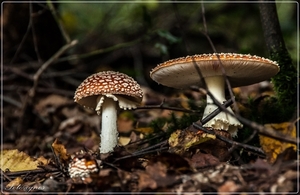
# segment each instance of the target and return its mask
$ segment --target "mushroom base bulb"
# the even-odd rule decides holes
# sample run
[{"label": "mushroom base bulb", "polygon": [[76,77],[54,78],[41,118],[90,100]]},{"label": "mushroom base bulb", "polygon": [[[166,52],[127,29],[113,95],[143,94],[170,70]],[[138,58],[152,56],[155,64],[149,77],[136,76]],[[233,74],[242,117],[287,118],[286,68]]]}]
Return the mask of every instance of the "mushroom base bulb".
[{"label": "mushroom base bulb", "polygon": [[[215,129],[224,130],[228,131],[232,136],[233,137],[235,137],[237,134],[238,129],[243,127],[243,125],[235,118],[228,114],[224,112],[220,112],[220,113],[204,125],[202,126],[207,127],[211,127]],[[205,117],[216,109],[219,108],[215,105],[207,105],[204,112],[203,118],[205,118]],[[231,108],[230,107],[226,109],[230,112],[232,112]]]},{"label": "mushroom base bulb", "polygon": [[[221,112],[203,126],[206,127],[211,127],[215,129],[225,130],[229,132],[233,137],[237,135],[237,130],[238,128],[242,128],[242,124],[235,118],[225,112]],[[225,96],[225,81],[223,77],[224,76],[216,76],[212,77],[208,77],[204,78],[205,82],[206,82],[207,88],[211,93],[211,95],[220,103],[224,103],[222,102],[226,101]],[[204,112],[203,118],[204,118],[218,108],[218,107],[214,102],[212,98],[208,95],[207,96],[207,105]],[[232,109],[229,107],[226,109],[231,113],[233,113]]]}]

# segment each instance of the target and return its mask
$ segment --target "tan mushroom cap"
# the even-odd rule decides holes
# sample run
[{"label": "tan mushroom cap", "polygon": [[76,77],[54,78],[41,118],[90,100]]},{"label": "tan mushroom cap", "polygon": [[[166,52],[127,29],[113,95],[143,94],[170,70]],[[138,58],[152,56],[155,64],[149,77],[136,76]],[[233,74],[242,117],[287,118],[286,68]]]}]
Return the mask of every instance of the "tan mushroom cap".
[{"label": "tan mushroom cap", "polygon": [[138,104],[142,101],[143,93],[139,84],[132,78],[125,74],[117,72],[111,71],[104,71],[102,72],[96,73],[90,76],[83,81],[76,90],[75,93],[74,100],[85,107],[95,109],[97,105],[97,98],[102,95],[103,96],[111,97],[111,95],[116,95],[120,97],[125,98],[131,102]]},{"label": "tan mushroom cap", "polygon": [[[186,88],[195,85],[200,87],[204,87],[200,77],[195,67],[196,64],[199,68],[203,77],[208,77],[222,75],[222,70],[216,53],[212,54],[205,54],[189,56],[170,60],[160,64],[153,69],[150,73],[150,77],[155,81],[166,86],[176,88]],[[279,67],[276,62],[259,56],[231,53],[219,53],[220,60],[225,70],[227,76],[232,86],[233,87],[244,86],[260,82],[268,79],[275,75],[279,72]]]}]

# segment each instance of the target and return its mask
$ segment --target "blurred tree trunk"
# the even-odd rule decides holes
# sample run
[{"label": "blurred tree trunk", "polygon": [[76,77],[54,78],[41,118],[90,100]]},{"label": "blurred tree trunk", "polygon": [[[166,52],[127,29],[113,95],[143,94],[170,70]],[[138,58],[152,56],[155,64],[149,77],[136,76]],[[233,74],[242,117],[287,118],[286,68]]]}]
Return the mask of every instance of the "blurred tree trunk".
[{"label": "blurred tree trunk", "polygon": [[296,67],[293,63],[289,53],[286,48],[284,40],[282,34],[277,14],[276,3],[264,3],[264,1],[260,1],[259,6],[260,13],[262,26],[265,40],[268,51],[271,59],[275,61],[279,64],[280,68],[280,72],[272,79],[273,84],[278,97],[278,103],[285,109],[283,109],[289,116],[286,117],[291,117],[297,105],[297,90],[298,82],[297,71]]}]

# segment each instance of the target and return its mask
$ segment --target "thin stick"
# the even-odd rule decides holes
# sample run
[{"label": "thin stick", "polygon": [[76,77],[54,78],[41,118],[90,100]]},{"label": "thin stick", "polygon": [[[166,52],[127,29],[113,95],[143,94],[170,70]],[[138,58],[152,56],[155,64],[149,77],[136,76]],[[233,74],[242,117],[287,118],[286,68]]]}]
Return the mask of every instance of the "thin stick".
[{"label": "thin stick", "polygon": [[12,181],[12,179],[1,169],[0,168],[1,172],[1,176],[2,174],[8,181]]},{"label": "thin stick", "polygon": [[[6,175],[11,177],[15,177],[26,174],[27,175],[33,174],[44,173],[56,172],[60,172],[60,170],[56,168],[50,169],[45,170],[45,169],[40,168],[40,169],[29,170],[23,171],[17,171],[13,172],[5,173]],[[1,171],[2,173],[2,170]]]},{"label": "thin stick", "polygon": [[[37,58],[38,62],[41,62],[42,61],[40,55],[39,50],[37,44],[38,40],[37,42],[36,30],[35,32],[35,26],[33,25],[31,25],[32,35],[33,40],[34,48]],[[30,20],[32,21],[33,19],[33,14],[34,16],[33,12],[32,3],[30,3],[29,6],[30,14],[29,12]],[[33,24],[33,22],[32,22],[29,23]]]},{"label": "thin stick", "polygon": [[52,0],[47,0],[47,4],[53,16],[57,23],[64,38],[66,42],[66,43],[70,43],[71,41],[70,37],[66,31],[64,26],[63,23],[58,15],[58,14],[51,1]]},{"label": "thin stick", "polygon": [[230,144],[234,146],[240,147],[245,149],[248,150],[253,151],[257,153],[261,156],[265,157],[265,154],[262,149],[250,145],[237,142],[226,138],[222,136],[217,134],[213,131],[208,130],[200,125],[196,123],[193,123],[193,127],[200,130],[210,134],[214,135],[220,140]]},{"label": "thin stick", "polygon": [[[201,121],[202,125],[204,125],[205,124],[221,112],[222,112],[222,109],[218,107],[217,109],[216,109],[208,115]],[[232,106],[233,100],[231,99],[229,100],[228,100],[223,104],[221,105],[226,108],[230,106],[231,104]]]},{"label": "thin stick", "polygon": [[32,26],[32,17],[30,16],[31,12],[30,11],[32,10],[29,10],[29,22],[25,33],[21,41],[21,42],[18,47],[17,50],[14,55],[11,61],[10,60],[10,64],[13,64],[14,62],[17,58],[21,50],[23,45],[24,45],[25,41],[27,38],[29,34],[30,30]]},{"label": "thin stick", "polygon": [[95,55],[97,55],[110,52],[115,50],[132,46],[136,44],[141,41],[141,38],[130,42],[122,43],[106,48],[92,51],[92,52],[82,54],[78,54],[70,55],[69,56],[58,59],[56,62],[61,62],[75,60],[82,59],[94,56]]},{"label": "thin stick", "polygon": [[129,158],[138,156],[152,153],[159,152],[164,151],[162,150],[166,150],[169,148],[167,147],[162,147],[162,148],[151,150],[146,151],[142,153],[134,153],[130,155],[125,156],[118,158],[115,159],[114,163],[117,161]]},{"label": "thin stick", "polygon": [[3,67],[4,71],[8,70],[12,72],[14,74],[22,77],[27,79],[31,81],[33,80],[32,76],[23,71],[22,70],[22,69],[7,65]]},{"label": "thin stick", "polygon": [[158,105],[156,105],[142,106],[135,108],[138,109],[161,109],[170,110],[182,112],[189,113],[194,113],[199,114],[202,112],[194,110],[190,110],[182,108],[172,107],[164,106],[163,103]]},{"label": "thin stick", "polygon": [[40,67],[33,77],[34,83],[32,88],[30,89],[29,94],[30,97],[34,97],[35,93],[35,90],[37,86],[39,79],[41,75],[53,62],[67,50],[77,44],[78,41],[77,40],[73,40],[73,41],[67,44],[62,47],[48,60]]},{"label": "thin stick", "polygon": [[133,155],[136,155],[142,153],[146,151],[148,151],[155,148],[165,146],[167,143],[168,145],[168,140],[164,140],[166,141],[161,142],[145,148],[133,153]]},{"label": "thin stick", "polygon": [[[204,32],[202,32],[207,39],[210,45],[213,50],[214,53],[217,53],[217,51],[208,33],[207,27],[205,14],[205,10],[203,2],[201,2],[202,14],[203,20]],[[223,65],[218,54],[215,55],[217,56],[221,69],[222,73],[226,83],[230,96],[230,97],[234,97],[234,95],[232,91],[231,85],[226,75],[226,73]],[[236,112],[237,113],[239,113],[239,109],[234,100],[233,105]]]},{"label": "thin stick", "polygon": [[31,102],[35,95],[37,86],[41,75],[54,61],[68,49],[73,46],[77,44],[77,40],[73,40],[72,42],[67,44],[62,47],[48,60],[40,67],[33,77],[33,82],[34,80],[33,86],[29,90],[26,96],[25,95],[23,106],[21,112],[21,117],[18,123],[18,134],[20,134],[22,130],[23,126],[22,127],[23,123],[24,115],[28,106],[29,102]]},{"label": "thin stick", "polygon": [[299,143],[299,138],[294,138],[290,136],[288,136],[278,132],[271,128],[267,128],[257,123],[244,118],[239,115],[236,115],[230,112],[219,102],[207,91],[203,89],[200,90],[206,91],[207,94],[210,95],[210,96],[215,104],[225,112],[234,117],[235,117],[241,122],[246,125],[251,127],[253,129],[258,131],[258,133],[269,137],[274,138],[278,140],[283,141],[290,143],[295,144]]}]

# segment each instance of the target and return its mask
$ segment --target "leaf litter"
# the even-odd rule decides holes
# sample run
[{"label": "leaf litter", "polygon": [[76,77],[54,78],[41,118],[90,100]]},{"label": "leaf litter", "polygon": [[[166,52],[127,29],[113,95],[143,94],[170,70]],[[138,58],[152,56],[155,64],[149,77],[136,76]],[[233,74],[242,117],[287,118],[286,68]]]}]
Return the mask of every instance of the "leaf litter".
[{"label": "leaf litter", "polygon": [[[121,129],[120,134],[119,147],[107,157],[103,159],[97,152],[99,141],[99,122],[98,117],[89,111],[71,104],[67,101],[53,101],[46,98],[45,103],[40,102],[35,110],[41,112],[40,116],[47,117],[51,124],[55,124],[55,129],[52,129],[52,135],[46,135],[51,150],[41,147],[42,160],[31,157],[25,153],[14,150],[3,151],[2,158],[14,160],[16,164],[24,166],[28,169],[13,169],[14,164],[9,163],[10,168],[1,163],[1,170],[6,192],[25,192],[30,188],[30,192],[157,192],[164,192],[182,194],[189,192],[199,193],[212,192],[221,194],[225,192],[291,192],[297,190],[297,156],[294,146],[289,144],[282,148],[274,155],[269,156],[268,149],[274,151],[278,146],[265,137],[261,137],[261,144],[267,155],[266,159],[258,157],[245,162],[237,152],[251,153],[251,151],[238,150],[230,153],[231,144],[219,140],[216,136],[191,127],[184,129],[178,129],[168,133],[172,121],[164,120],[157,130],[146,123],[140,123],[139,119],[150,113],[155,118],[160,118],[162,111],[158,109],[137,110],[129,113],[125,111],[119,114],[118,123]],[[281,124],[272,124],[272,127],[285,130],[290,126],[290,122]],[[220,136],[231,139],[227,132],[215,131]],[[187,104],[180,104],[187,110]],[[35,165],[31,167],[25,163],[31,163]],[[30,151],[28,146],[23,150]],[[49,98],[59,98],[56,96],[50,96]],[[167,119],[170,115],[162,115]],[[184,116],[179,113],[178,118]],[[172,106],[172,100],[168,104]],[[289,130],[294,132],[293,128]],[[34,171],[26,171],[30,169]]]}]

